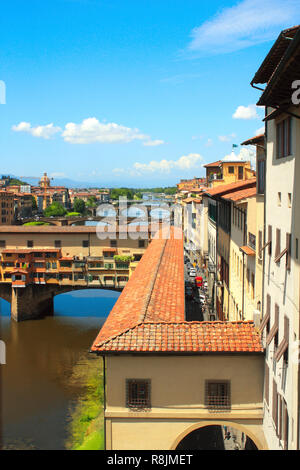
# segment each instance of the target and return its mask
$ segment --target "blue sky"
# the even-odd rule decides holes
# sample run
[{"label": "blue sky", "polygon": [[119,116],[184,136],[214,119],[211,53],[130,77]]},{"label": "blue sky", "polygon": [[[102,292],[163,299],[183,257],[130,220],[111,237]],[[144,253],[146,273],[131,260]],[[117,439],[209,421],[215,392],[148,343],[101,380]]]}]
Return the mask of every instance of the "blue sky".
[{"label": "blue sky", "polygon": [[299,0],[254,0],[201,2],[197,0],[79,0],[9,0],[1,3],[0,30],[0,79],[6,84],[6,105],[0,105],[0,174],[10,173],[21,176],[40,176],[44,171],[53,176],[104,185],[152,186],[173,185],[180,179],[204,175],[203,164],[223,158],[230,153],[233,143],[238,144],[262,128],[263,109],[254,107],[260,93],[250,87],[250,81],[281,30],[300,23]]}]

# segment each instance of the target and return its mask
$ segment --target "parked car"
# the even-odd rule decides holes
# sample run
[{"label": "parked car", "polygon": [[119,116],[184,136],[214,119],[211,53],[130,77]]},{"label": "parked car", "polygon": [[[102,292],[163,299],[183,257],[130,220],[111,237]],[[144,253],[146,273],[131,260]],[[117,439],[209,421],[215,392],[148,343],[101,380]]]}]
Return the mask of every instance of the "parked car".
[{"label": "parked car", "polygon": [[189,276],[192,277],[196,277],[196,271],[192,271],[192,269],[189,273]]}]

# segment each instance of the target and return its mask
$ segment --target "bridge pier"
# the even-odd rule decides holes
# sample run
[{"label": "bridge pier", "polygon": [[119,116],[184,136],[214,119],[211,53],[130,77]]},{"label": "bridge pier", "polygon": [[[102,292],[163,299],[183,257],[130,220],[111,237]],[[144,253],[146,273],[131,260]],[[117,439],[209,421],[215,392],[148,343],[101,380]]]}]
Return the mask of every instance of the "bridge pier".
[{"label": "bridge pier", "polygon": [[30,285],[23,288],[12,288],[11,297],[11,318],[16,321],[21,321],[40,317],[44,315],[52,315],[54,311],[53,293],[46,290],[42,293],[37,290],[43,286],[41,286],[36,289],[35,286]]}]

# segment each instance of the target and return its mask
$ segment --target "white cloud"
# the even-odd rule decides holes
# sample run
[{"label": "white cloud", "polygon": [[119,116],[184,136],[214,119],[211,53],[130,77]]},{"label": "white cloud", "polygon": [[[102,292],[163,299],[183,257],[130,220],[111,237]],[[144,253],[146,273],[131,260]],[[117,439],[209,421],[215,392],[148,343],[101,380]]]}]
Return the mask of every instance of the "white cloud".
[{"label": "white cloud", "polygon": [[213,140],[210,138],[209,138],[206,143],[205,146],[207,147],[211,147],[213,144]]},{"label": "white cloud", "polygon": [[116,168],[112,170],[114,174],[115,173],[117,174],[121,174],[125,173],[125,169],[123,168]]},{"label": "white cloud", "polygon": [[190,51],[206,54],[226,53],[235,51],[268,41],[273,40],[277,37],[280,30],[299,23],[300,14],[299,5],[299,0],[242,0],[234,6],[225,8],[217,12],[214,17],[206,21],[201,25],[193,30],[191,34],[192,40],[188,47]]},{"label": "white cloud", "polygon": [[162,140],[151,140],[143,142],[143,145],[146,146],[156,146],[163,145],[165,142]]},{"label": "white cloud", "polygon": [[250,161],[251,163],[252,168],[255,168],[256,160],[256,154],[255,147],[251,146],[246,146],[248,147],[243,147],[240,149],[240,153],[238,155],[233,152],[231,154],[227,155],[222,159],[225,161],[242,161],[240,160],[246,161]]},{"label": "white cloud", "polygon": [[256,136],[260,135],[265,133],[265,126],[262,126],[262,127],[256,130],[255,135]]},{"label": "white cloud", "polygon": [[65,129],[62,135],[65,141],[74,144],[85,144],[97,142],[102,143],[128,143],[134,140],[148,140],[149,136],[141,134],[138,129],[126,127],[115,123],[101,123],[95,117],[84,119],[79,125],[72,122],[66,124]]},{"label": "white cloud", "polygon": [[251,104],[247,106],[238,106],[238,107],[232,117],[235,119],[238,119],[247,120],[260,118],[259,117],[257,113],[257,107],[255,104]]},{"label": "white cloud", "polygon": [[233,134],[220,136],[217,138],[222,142],[228,142],[237,137],[235,133],[231,133]]},{"label": "white cloud", "polygon": [[55,134],[61,131],[61,128],[59,127],[54,126],[53,123],[48,124],[43,126],[42,125],[34,127],[33,128],[29,122],[21,122],[17,125],[12,126],[12,130],[16,132],[26,132],[30,134],[35,137],[47,139],[49,139]]},{"label": "white cloud", "polygon": [[29,122],[21,122],[17,125],[12,126],[12,130],[16,132],[27,132],[33,136],[48,139],[59,132],[66,142],[74,144],[105,143],[109,144],[114,143],[128,143],[135,140],[142,141],[144,146],[158,146],[166,143],[161,139],[151,140],[150,136],[145,134],[140,133],[139,129],[126,127],[112,122],[99,122],[99,120],[94,117],[84,119],[81,123],[77,124],[72,122],[67,123],[63,131],[60,127],[52,125],[53,123],[42,126],[42,125],[34,127],[33,128]]},{"label": "white cloud", "polygon": [[147,172],[165,172],[169,173],[172,169],[187,170],[194,168],[200,168],[200,162],[203,161],[201,154],[191,153],[185,156],[181,156],[178,160],[168,160],[164,159],[159,161],[154,160],[147,164],[138,162],[134,163],[133,168],[139,174]]}]

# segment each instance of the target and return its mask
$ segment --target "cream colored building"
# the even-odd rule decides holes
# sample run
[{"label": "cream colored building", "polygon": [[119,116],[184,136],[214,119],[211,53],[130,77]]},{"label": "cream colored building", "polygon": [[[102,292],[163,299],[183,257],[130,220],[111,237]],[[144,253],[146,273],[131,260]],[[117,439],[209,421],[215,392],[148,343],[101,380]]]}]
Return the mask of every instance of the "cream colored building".
[{"label": "cream colored building", "polygon": [[[96,257],[102,255],[106,248],[114,249],[114,254],[129,256],[135,256],[137,260],[142,256],[149,242],[149,236],[148,231],[133,232],[133,228],[129,228],[125,226],[120,228],[115,231],[103,232],[100,237],[97,233],[97,227],[93,226],[14,226],[4,227],[0,227],[0,248],[9,249],[21,249],[34,248],[38,249],[49,248],[61,248],[62,256],[69,257]],[[128,234],[126,230],[131,230],[132,232]]]},{"label": "cream colored building", "polygon": [[255,287],[256,264],[255,260],[256,225],[256,187],[254,186],[247,190],[243,190],[232,193],[223,197],[231,201],[231,226],[230,249],[230,273],[229,320],[253,320],[255,311],[257,307],[257,303]]},{"label": "cream colored building", "polygon": [[265,89],[257,104],[266,107],[265,129],[266,141],[266,180],[265,203],[265,238],[262,250],[264,267],[263,288],[263,309],[264,317],[261,327],[266,348],[264,406],[264,430],[270,449],[299,449],[299,366],[298,362],[299,344],[299,255],[300,221],[298,210],[300,202],[300,166],[299,162],[300,140],[299,106],[292,106],[293,82],[299,78],[300,42],[300,30],[298,26],[282,32],[252,80],[252,84],[266,84]]},{"label": "cream colored building", "polygon": [[255,300],[256,308],[261,320],[262,320],[263,290],[263,258],[261,249],[262,249],[264,243],[265,219],[265,190],[266,168],[265,136],[264,134],[260,134],[242,143],[242,145],[252,145],[256,147],[256,182],[257,180],[256,189],[256,201],[255,208],[253,203],[249,207],[250,211],[252,206],[255,211],[256,217],[255,257]]},{"label": "cream colored building", "polygon": [[[105,413],[106,435],[106,450],[152,450],[156,449],[175,450],[185,437],[193,431],[203,427],[215,425],[231,426],[242,431],[251,438],[259,450],[266,449],[266,443],[262,430],[262,404],[263,360],[262,355],[218,355],[182,356],[174,354],[161,356],[149,355],[142,357],[131,353],[119,356],[113,355],[105,355],[106,379],[106,404]],[[147,380],[151,382],[151,409],[131,409],[126,401],[128,393],[128,379]],[[231,394],[231,409],[218,410],[210,408],[207,404],[207,383],[215,381],[230,382]]]}]

